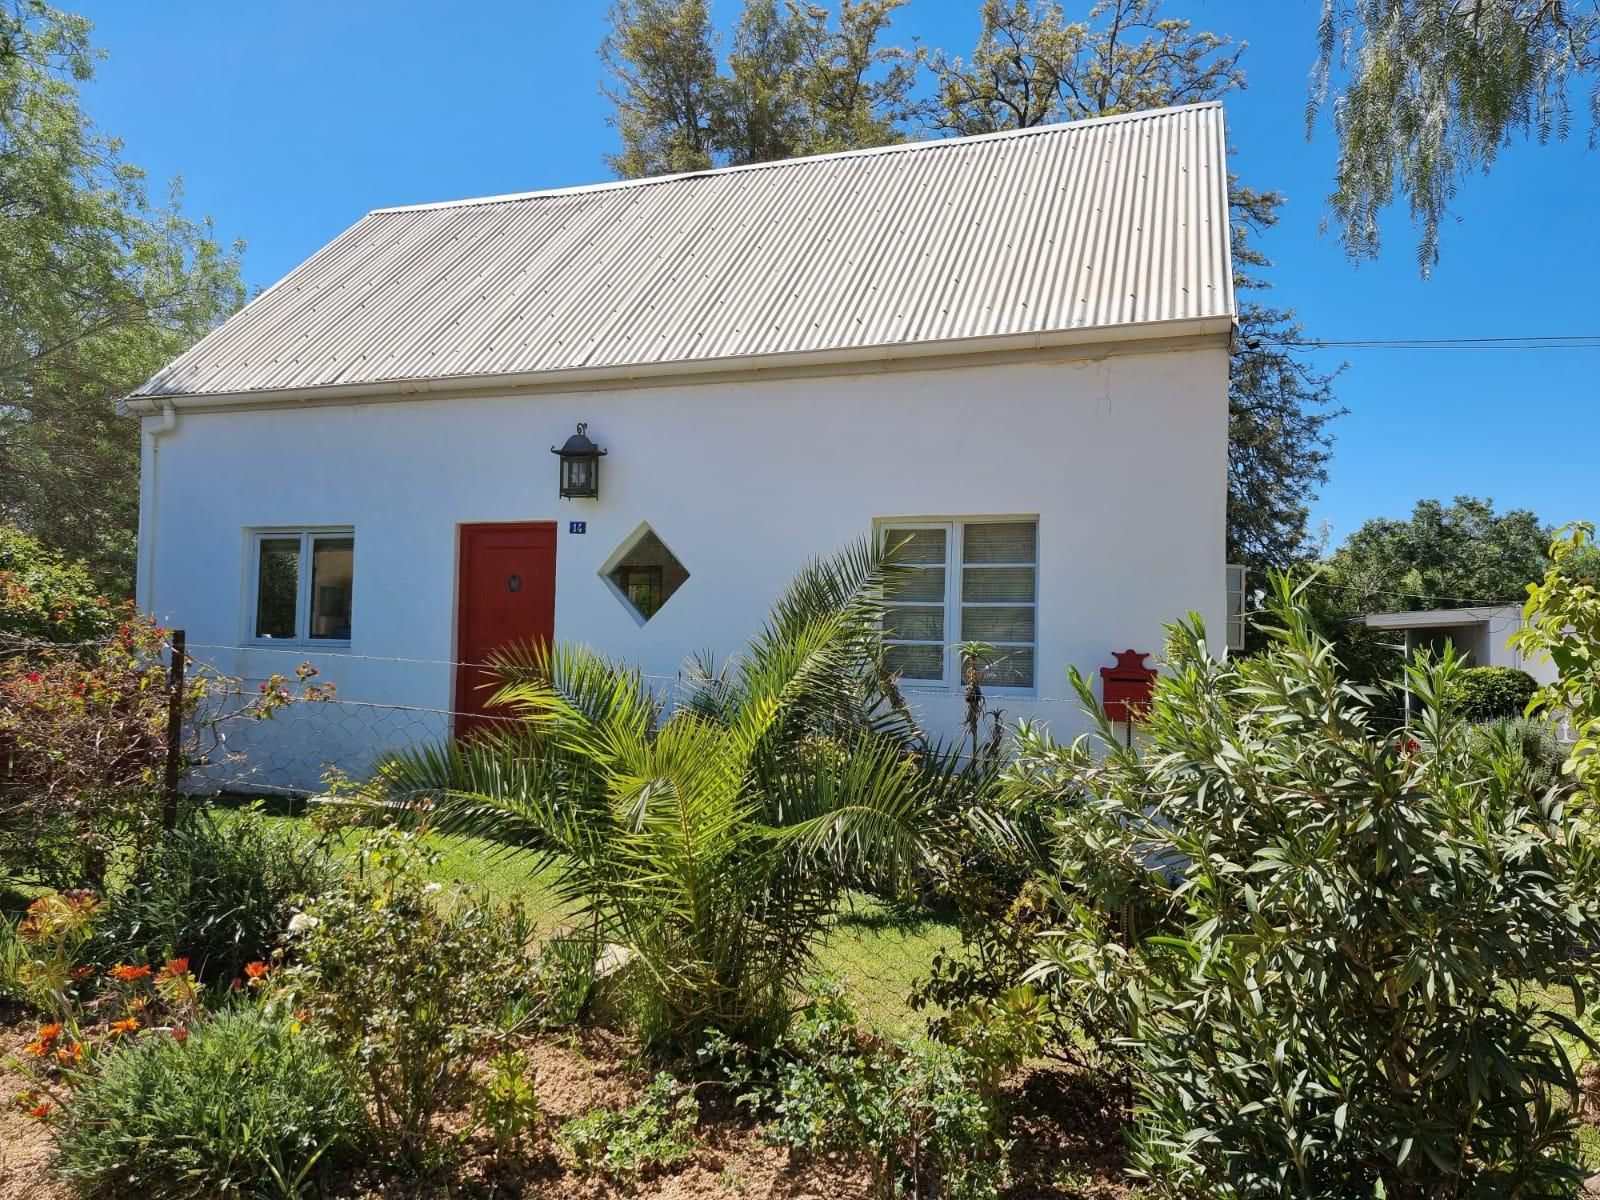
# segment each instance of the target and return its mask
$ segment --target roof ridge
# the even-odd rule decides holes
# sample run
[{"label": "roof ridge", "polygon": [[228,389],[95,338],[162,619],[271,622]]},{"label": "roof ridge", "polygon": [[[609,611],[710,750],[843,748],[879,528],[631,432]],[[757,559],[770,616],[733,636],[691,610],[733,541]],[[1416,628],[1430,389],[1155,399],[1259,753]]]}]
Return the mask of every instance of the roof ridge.
[{"label": "roof ridge", "polygon": [[1203,109],[1222,109],[1220,99],[1183,105],[1031,126],[949,138],[932,138],[802,156],[633,179],[613,180],[512,193],[381,207],[370,210],[368,216],[424,210],[484,206],[553,197],[643,187],[757,171],[791,168],[811,163],[841,159],[930,150],[1046,134],[1059,134],[1107,124],[1161,118]]}]

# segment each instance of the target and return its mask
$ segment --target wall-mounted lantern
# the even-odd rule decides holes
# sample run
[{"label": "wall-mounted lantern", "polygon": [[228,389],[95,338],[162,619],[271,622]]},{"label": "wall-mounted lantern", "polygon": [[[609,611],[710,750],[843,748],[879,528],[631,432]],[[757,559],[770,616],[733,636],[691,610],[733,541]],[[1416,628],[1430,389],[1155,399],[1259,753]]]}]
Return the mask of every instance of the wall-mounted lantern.
[{"label": "wall-mounted lantern", "polygon": [[552,447],[550,451],[560,457],[560,495],[564,498],[594,498],[598,496],[599,459],[609,453],[587,438],[587,423],[578,423],[575,434],[569,437],[561,448]]}]

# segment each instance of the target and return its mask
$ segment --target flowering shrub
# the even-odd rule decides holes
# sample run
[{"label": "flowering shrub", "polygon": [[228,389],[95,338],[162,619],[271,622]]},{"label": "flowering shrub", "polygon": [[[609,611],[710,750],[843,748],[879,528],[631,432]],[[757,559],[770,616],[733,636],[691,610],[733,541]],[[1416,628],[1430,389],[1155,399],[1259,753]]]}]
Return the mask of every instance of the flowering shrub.
[{"label": "flowering shrub", "polygon": [[86,892],[44,895],[32,903],[15,931],[21,959],[17,972],[27,995],[48,1018],[22,1052],[20,1067],[33,1082],[17,1102],[38,1118],[57,1121],[72,1113],[70,1096],[94,1077],[101,1057],[145,1030],[182,1041],[201,1012],[200,990],[186,959],[174,959],[158,967],[141,963],[119,962],[102,971],[78,958],[92,942],[95,922],[105,907]]},{"label": "flowering shrub", "polygon": [[[0,647],[0,869],[17,879],[54,886],[102,885],[114,850],[125,847],[143,850],[159,830],[163,804],[158,792],[168,760],[169,683],[165,629],[125,607],[110,637],[94,644],[52,647],[31,643]],[[316,681],[317,669],[303,663],[292,680],[276,675],[257,692],[240,698],[237,683],[191,660],[180,700],[186,739],[177,749],[186,765],[204,761],[220,742],[220,731],[228,721],[266,719],[289,703],[330,699],[334,685]]]},{"label": "flowering shrub", "polygon": [[161,808],[156,793],[166,757],[167,690],[165,669],[160,662],[164,630],[132,617],[120,624],[114,637],[91,652],[78,648],[33,651],[0,661],[0,857],[8,874],[57,886],[102,882],[113,848],[126,841],[142,846],[158,826]]},{"label": "flowering shrub", "polygon": [[431,1149],[436,1116],[466,1100],[474,1055],[499,1043],[519,1011],[518,995],[531,985],[534,967],[525,950],[532,929],[521,909],[463,896],[448,906],[434,902],[440,885],[427,883],[423,870],[426,859],[414,838],[383,830],[369,835],[359,852],[359,872],[311,903],[293,922],[292,963],[277,985],[282,1001],[304,1017],[309,1033],[354,1063],[386,1150],[415,1163]]}]

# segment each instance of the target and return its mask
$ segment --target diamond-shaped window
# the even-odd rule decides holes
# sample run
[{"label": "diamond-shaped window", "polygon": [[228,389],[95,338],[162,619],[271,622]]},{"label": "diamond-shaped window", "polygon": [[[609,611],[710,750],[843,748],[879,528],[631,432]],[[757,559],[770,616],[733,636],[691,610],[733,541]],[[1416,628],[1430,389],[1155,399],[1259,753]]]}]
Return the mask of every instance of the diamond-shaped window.
[{"label": "diamond-shaped window", "polygon": [[603,571],[603,575],[641,624],[648,622],[689,578],[689,572],[648,525],[643,525]]}]

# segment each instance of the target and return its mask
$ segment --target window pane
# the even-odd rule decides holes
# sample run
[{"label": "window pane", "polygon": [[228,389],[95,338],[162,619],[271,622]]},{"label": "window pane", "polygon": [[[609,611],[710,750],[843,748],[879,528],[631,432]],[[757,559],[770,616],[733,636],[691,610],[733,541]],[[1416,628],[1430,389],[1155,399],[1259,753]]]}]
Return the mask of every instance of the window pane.
[{"label": "window pane", "polygon": [[965,607],[962,611],[962,639],[967,641],[1006,642],[1032,641],[1034,637],[1035,611],[1033,607],[1008,607]]},{"label": "window pane", "polygon": [[353,590],[353,553],[354,539],[350,537],[318,537],[313,539],[312,561],[311,628],[310,637],[316,639],[350,640],[351,635],[351,617]]},{"label": "window pane", "polygon": [[647,528],[607,576],[642,620],[649,621],[689,578],[689,572],[653,531]]},{"label": "window pane", "polygon": [[968,567],[963,570],[963,600],[968,602],[1031,601],[1035,599],[1035,568]]},{"label": "window pane", "polygon": [[296,636],[296,611],[298,606],[301,539],[297,537],[265,537],[258,541],[257,606],[254,637],[293,640]]},{"label": "window pane", "polygon": [[984,668],[984,680],[987,685],[998,687],[1032,687],[1034,683],[1034,649],[1026,647],[1001,647],[994,660]]},{"label": "window pane", "polygon": [[895,551],[896,561],[903,564],[943,564],[946,560],[947,531],[943,529],[903,529],[889,528],[884,531],[884,546]]},{"label": "window pane", "polygon": [[942,603],[945,598],[946,571],[943,567],[908,570],[898,575],[886,590],[888,600],[904,602],[919,601]]},{"label": "window pane", "polygon": [[970,524],[963,526],[963,549],[965,563],[1032,563],[1036,561],[1036,524],[1032,522],[1005,522]]},{"label": "window pane", "polygon": [[884,633],[887,638],[944,642],[944,610],[942,606],[892,608],[885,613]]},{"label": "window pane", "polygon": [[899,644],[886,647],[886,663],[890,670],[909,680],[922,680],[941,681],[943,677],[943,647],[934,645],[909,645]]}]

